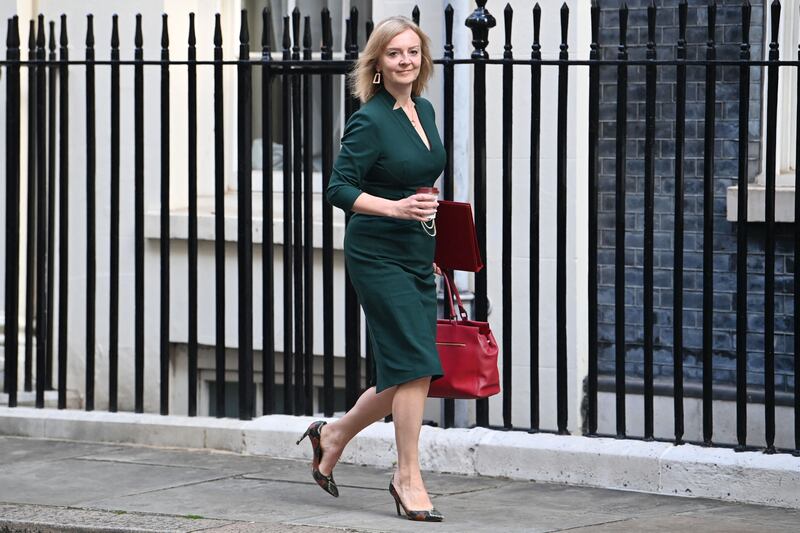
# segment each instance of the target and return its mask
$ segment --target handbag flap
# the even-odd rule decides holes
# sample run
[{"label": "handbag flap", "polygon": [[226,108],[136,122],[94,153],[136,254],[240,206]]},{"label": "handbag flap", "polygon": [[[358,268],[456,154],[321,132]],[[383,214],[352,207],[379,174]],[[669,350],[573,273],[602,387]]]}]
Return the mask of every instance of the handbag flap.
[{"label": "handbag flap", "polygon": [[483,262],[479,248],[470,203],[441,200],[438,206],[436,218],[436,247],[434,260],[441,269],[477,272],[483,268]]}]

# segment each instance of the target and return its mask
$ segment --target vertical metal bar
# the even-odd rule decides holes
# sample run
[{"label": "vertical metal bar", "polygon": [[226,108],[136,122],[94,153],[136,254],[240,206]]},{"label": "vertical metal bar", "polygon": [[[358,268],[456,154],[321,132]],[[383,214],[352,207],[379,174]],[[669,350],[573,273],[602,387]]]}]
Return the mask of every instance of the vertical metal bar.
[{"label": "vertical metal bar", "polygon": [[120,220],[119,216],[120,198],[120,68],[118,15],[113,15],[112,20],[111,56],[111,115],[110,150],[111,154],[110,183],[110,280],[109,303],[109,411],[116,412],[118,408],[118,373],[119,333],[119,250]]},{"label": "vertical metal bar", "polygon": [[43,15],[38,15],[38,21],[36,47],[36,58],[38,62],[36,69],[36,129],[37,134],[36,145],[37,204],[36,236],[36,295],[35,299],[36,313],[36,408],[44,408],[44,393],[46,385],[46,345],[47,299],[48,295],[47,288],[47,169],[46,161],[47,153],[46,81],[45,48],[45,28]]},{"label": "vertical metal bar", "polygon": [[135,259],[135,321],[134,341],[135,363],[135,412],[142,413],[144,409],[144,364],[145,360],[144,345],[144,318],[145,314],[144,289],[144,130],[144,101],[142,17],[137,13],[136,20],[134,61],[134,191]]},{"label": "vertical metal bar", "polygon": [[[282,131],[283,155],[282,159],[283,169],[283,283],[284,361],[283,369],[284,399],[284,414],[294,414],[293,375],[293,307],[292,284],[293,272],[292,267],[293,259],[292,236],[292,204],[291,200],[292,184],[292,161],[291,154],[292,146],[291,129],[292,125],[291,102],[291,85],[288,66],[282,70]],[[282,60],[291,60],[291,41],[289,17],[283,16],[283,25]]]},{"label": "vertical metal bar", "polygon": [[[800,382],[797,378],[800,367],[800,323],[800,285],[800,268],[796,267],[800,264],[800,195],[795,192],[794,219],[794,289],[793,307],[794,311],[794,367],[795,371],[794,390],[794,456],[800,456]],[[800,169],[800,135],[796,135],[796,169]],[[796,131],[800,133],[800,104],[797,109],[796,126]],[[800,102],[800,76],[798,76],[796,92],[798,102]],[[798,60],[800,60],[800,44],[798,50]]]},{"label": "vertical metal bar", "polygon": [[44,407],[44,395],[46,371],[46,293],[47,215],[47,174],[46,159],[47,155],[46,120],[46,68],[43,62],[45,58],[45,32],[43,15],[38,15],[35,59],[39,62],[35,68],[36,84],[35,96],[36,100],[36,173],[37,189],[36,200],[37,204],[35,233],[36,245],[35,319],[36,325],[35,335],[36,339],[36,397],[35,404],[38,409]]},{"label": "vertical metal bar", "polygon": [[[345,373],[346,405],[348,410],[356,403],[361,391],[361,372],[360,367],[361,345],[360,309],[356,294],[349,277],[349,272],[345,269],[346,273],[345,300]],[[355,61],[358,57],[358,10],[354,7],[351,11],[347,24],[346,47],[346,58]],[[346,83],[345,100],[345,115],[347,119],[357,110],[358,102],[352,96]]]},{"label": "vertical metal bar", "polygon": [[[313,256],[314,252],[313,231],[313,111],[312,103],[313,76],[307,73],[303,79],[303,151],[304,159],[303,164],[304,174],[303,193],[304,231],[303,242],[304,274],[304,355],[305,385],[304,414],[310,416],[314,411],[313,393],[314,389],[313,346],[314,331],[313,326],[314,315],[313,300]],[[304,17],[303,60],[312,60],[311,41],[311,21],[310,16]]]},{"label": "vertical metal bar", "polygon": [[161,308],[159,342],[160,405],[161,415],[169,415],[169,323],[170,307],[169,303],[170,279],[170,236],[169,203],[170,171],[169,164],[170,152],[169,141],[170,133],[169,110],[169,31],[167,15],[165,12],[161,17],[161,174],[161,274],[160,278]]},{"label": "vertical metal bar", "polygon": [[45,386],[48,390],[53,390],[53,366],[54,328],[56,315],[55,306],[56,301],[55,286],[56,228],[56,156],[57,152],[56,141],[56,85],[58,70],[56,63],[56,57],[55,22],[50,21],[49,26],[48,53],[48,99],[47,110],[48,116],[47,123],[48,145],[47,212],[47,284],[46,339],[45,347],[46,353]]},{"label": "vertical metal bar", "polygon": [[[489,57],[487,51],[489,29],[497,24],[495,19],[485,8],[485,0],[478,0],[478,6],[464,23],[472,30],[474,50],[471,55],[474,62],[474,153],[474,164],[473,173],[474,185],[475,221],[478,244],[484,265],[486,262],[486,135],[486,65],[485,60]],[[487,279],[487,267],[475,275],[475,318],[480,321],[486,321],[488,316]],[[476,400],[476,421],[478,426],[487,426],[489,422],[488,399]]]},{"label": "vertical metal bar", "polygon": [[[198,339],[197,293],[198,271],[197,212],[197,84],[196,41],[194,17],[194,13],[189,13],[188,60],[188,170],[188,334],[188,416],[195,416],[197,412]],[[224,394],[224,389],[218,391],[218,395]]]},{"label": "vertical metal bar", "polygon": [[[736,413],[737,422],[736,426],[738,449],[742,450],[746,447],[747,429],[747,284],[747,248],[748,238],[747,234],[748,216],[747,208],[748,198],[749,112],[750,88],[750,65],[742,64],[739,69],[739,116],[738,167],[737,222],[736,228],[737,238],[737,291],[736,300],[737,304],[736,357]],[[740,50],[740,58],[744,63],[750,60],[750,45],[749,41],[751,12],[750,0],[745,0],[742,9],[742,42]]]},{"label": "vertical metal bar", "polygon": [[[556,309],[557,347],[557,425],[559,434],[568,434],[568,384],[567,351],[567,196],[567,130],[568,96],[568,65],[561,63],[558,68],[558,95],[557,158],[557,301]],[[569,10],[565,1],[561,9],[561,41],[559,59],[565,61],[569,59],[567,42],[568,33]]]},{"label": "vertical metal bar", "polygon": [[539,361],[539,336],[540,268],[540,174],[541,152],[540,146],[541,138],[541,87],[542,67],[540,63],[542,58],[540,38],[541,22],[541,9],[538,3],[533,7],[533,21],[534,35],[531,58],[534,61],[531,66],[531,117],[530,150],[530,216],[529,245],[530,251],[529,296],[529,310],[530,360],[529,364],[530,400],[530,426],[533,433],[540,430],[540,384]]},{"label": "vertical metal bar", "polygon": [[[778,88],[779,66],[771,63],[768,67],[767,84],[767,133],[765,178],[766,176],[765,235],[765,331],[764,336],[765,358],[764,378],[765,382],[765,437],[767,453],[774,453],[775,423],[775,355],[774,344],[775,312],[774,308],[775,294],[775,189],[777,134]],[[778,42],[780,22],[781,6],[779,0],[774,0],[771,5],[771,41],[769,45],[769,61],[779,61],[779,46]]]},{"label": "vertical metal bar", "polygon": [[[656,83],[657,67],[653,62],[646,66],[646,123],[644,172],[645,190],[644,208],[645,212],[644,245],[644,352],[644,438],[648,440],[653,438],[654,415],[653,410],[653,344],[654,252],[654,207],[655,157]],[[647,10],[648,22],[647,59],[654,62],[656,58],[655,38],[656,26],[656,9],[654,0],[652,0]]]},{"label": "vertical metal bar", "polygon": [[[598,358],[598,316],[597,312],[598,302],[598,179],[599,169],[598,151],[599,135],[599,101],[600,97],[599,64],[589,66],[589,130],[588,151],[589,205],[588,228],[588,326],[589,330],[587,396],[587,412],[588,434],[592,435],[597,433]],[[592,41],[590,47],[590,60],[600,59],[599,28],[600,9],[597,0],[592,0],[591,9],[591,23]]]},{"label": "vertical metal bar", "polygon": [[68,249],[69,233],[68,228],[69,188],[69,162],[68,158],[69,150],[69,137],[68,60],[68,44],[66,24],[66,15],[62,14],[60,19],[59,82],[59,233],[58,241],[59,247],[58,344],[58,409],[66,409],[68,306]]},{"label": "vertical metal bar", "polygon": [[[333,385],[334,361],[333,347],[334,335],[334,321],[333,290],[323,290],[323,411],[326,418],[334,415],[334,389]],[[333,82],[331,74],[323,74],[321,78],[321,123],[322,187],[326,190],[331,177],[333,162]],[[333,287],[333,214],[331,204],[322,199],[322,264],[323,286],[327,288]],[[322,26],[322,40],[321,59],[332,60],[332,24],[329,10],[326,6],[321,12]]]},{"label": "vertical metal bar", "polygon": [[[31,391],[33,387],[33,353],[36,277],[36,204],[37,140],[36,118],[37,108],[37,96],[36,67],[31,63],[27,67],[28,81],[28,111],[27,204],[26,265],[25,311],[25,350],[24,373],[24,391]],[[36,28],[34,20],[30,20],[29,27],[28,54],[28,61],[36,60]]]},{"label": "vertical metal bar", "polygon": [[679,62],[676,68],[676,110],[675,133],[675,177],[674,220],[673,293],[673,393],[674,426],[675,444],[681,444],[684,431],[683,385],[683,262],[684,240],[684,189],[685,124],[686,110],[687,71],[684,61],[687,57],[686,38],[688,7],[686,0],[679,2],[679,36],[676,54]]},{"label": "vertical metal bar", "polygon": [[[705,121],[704,135],[705,143],[703,165],[703,190],[704,194],[703,205],[703,308],[703,440],[705,444],[711,444],[713,428],[713,398],[712,393],[713,379],[713,217],[714,185],[713,181],[714,171],[715,141],[716,67],[712,64],[706,64],[705,93]],[[715,34],[716,0],[710,0],[708,7],[708,38],[706,52],[706,60],[711,61],[716,60]]]},{"label": "vertical metal bar", "polygon": [[[625,332],[625,227],[626,197],[625,193],[627,150],[627,106],[628,66],[622,62],[617,68],[616,161],[616,202],[615,275],[615,378],[616,400],[616,435],[623,438],[626,434],[625,391],[626,374],[625,363],[626,349]],[[628,8],[624,0],[619,10],[620,39],[618,59],[625,62],[628,58],[627,39]]]},{"label": "vertical metal bar", "polygon": [[237,66],[238,82],[237,163],[238,179],[238,248],[239,318],[239,419],[248,420],[254,416],[253,357],[253,345],[252,246],[252,125],[251,121],[252,111],[251,67],[249,63],[249,34],[247,22],[247,12],[244,8],[241,13],[240,45],[239,56],[240,62]]},{"label": "vertical metal bar", "polygon": [[86,304],[86,334],[85,407],[88,412],[94,410],[95,384],[96,311],[96,150],[95,70],[95,52],[94,48],[95,42],[93,27],[93,15],[89,14],[87,18],[86,57],[86,162],[86,180],[87,204],[86,209],[87,239],[86,262],[87,273]]},{"label": "vertical metal bar", "polygon": [[416,4],[412,10],[412,20],[418,27],[420,23],[420,10],[418,6]]},{"label": "vertical metal bar", "polygon": [[[502,281],[503,347],[502,355],[503,363],[503,426],[509,430],[512,426],[512,373],[513,363],[512,320],[513,316],[512,303],[512,171],[513,89],[513,65],[509,62],[503,64],[503,103],[502,166],[502,196],[503,200],[502,217]],[[513,10],[508,3],[504,10],[504,19],[505,39],[503,60],[513,60],[511,40]]]},{"label": "vertical metal bar", "polygon": [[168,15],[162,14],[161,56],[162,63],[160,68],[161,80],[160,108],[161,114],[160,155],[161,159],[160,176],[160,317],[159,357],[160,375],[160,414],[169,415],[169,367],[170,297],[170,165],[170,89]]},{"label": "vertical metal bar", "polygon": [[224,114],[223,59],[221,17],[219,13],[215,15],[214,46],[214,183],[215,265],[215,352],[216,418],[226,417],[226,405],[225,384],[226,364],[225,349],[226,343],[225,326],[225,229],[224,132]]},{"label": "vertical metal bar", "polygon": [[[454,200],[454,116],[454,91],[455,87],[454,64],[451,62],[454,58],[453,29],[454,9],[449,3],[445,10],[445,37],[443,74],[444,96],[444,105],[443,140],[446,156],[443,183],[443,200]],[[443,424],[445,428],[453,427],[455,423],[455,401],[451,399],[443,399],[444,413]],[[443,304],[442,316],[446,318],[448,311]]]},{"label": "vertical metal bar", "polygon": [[8,395],[8,407],[17,407],[18,372],[19,288],[19,240],[20,160],[20,50],[19,21],[16,15],[8,20],[7,49],[6,110],[6,255],[4,347],[5,367],[5,391]]},{"label": "vertical metal bar", "polygon": [[[273,194],[273,174],[272,85],[271,60],[272,25],[271,12],[267,6],[262,12],[262,88],[261,100],[262,112],[262,210],[263,214],[262,247],[262,276],[263,280],[262,317],[263,340],[262,345],[262,378],[263,382],[262,401],[262,413],[265,415],[275,413],[275,335],[274,274]],[[218,265],[224,266],[224,241],[219,251]],[[220,278],[222,298],[224,298],[224,274]],[[224,170],[220,163],[220,192],[223,186],[221,182]],[[220,96],[222,87],[221,66],[220,66]],[[220,221],[219,226],[222,232],[224,221]],[[222,60],[222,49],[220,48],[218,57]],[[220,97],[220,111],[222,108],[222,98]],[[224,322],[217,327],[224,328]],[[220,122],[220,132],[224,126]],[[222,146],[220,137],[220,155]],[[221,356],[224,358],[224,347]],[[225,271],[217,269],[221,274]]]},{"label": "vertical metal bar", "polygon": [[[303,347],[304,331],[303,316],[304,310],[303,287],[303,243],[302,164],[303,139],[302,135],[301,98],[300,75],[292,75],[291,80],[292,99],[293,171],[293,193],[291,197],[293,204],[293,252],[295,316],[294,315],[295,365],[294,413],[298,415],[304,412],[304,368]],[[292,25],[293,35],[292,60],[300,60],[300,12],[296,6],[292,13]]]}]

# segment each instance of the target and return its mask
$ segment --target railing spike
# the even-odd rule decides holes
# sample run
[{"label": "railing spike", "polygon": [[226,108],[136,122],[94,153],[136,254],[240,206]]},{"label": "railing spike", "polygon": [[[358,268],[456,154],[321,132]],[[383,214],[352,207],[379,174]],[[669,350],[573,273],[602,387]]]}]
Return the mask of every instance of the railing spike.
[{"label": "railing spike", "polygon": [[95,45],[95,41],[93,23],[93,15],[88,13],[87,18],[87,32],[86,39],[85,43],[87,48],[93,48]]},{"label": "railing spike", "polygon": [[283,34],[282,43],[283,51],[286,52],[291,48],[290,23],[289,16],[283,16]]},{"label": "railing spike", "polygon": [[249,32],[247,16],[247,10],[242,8],[241,13],[241,18],[239,40],[241,45],[249,44]]},{"label": "railing spike", "polygon": [[742,6],[742,50],[749,50],[751,14],[751,5],[749,0],[745,0]]},{"label": "railing spike", "polygon": [[134,40],[136,48],[142,48],[143,46],[142,20],[142,15],[137,13],[136,18],[135,40]]},{"label": "railing spike", "polygon": [[112,17],[112,29],[111,44],[112,48],[118,48],[120,44],[119,33],[118,15],[114,14]]},{"label": "railing spike", "polygon": [[771,38],[770,49],[778,49],[778,44],[780,23],[781,5],[780,0],[773,0],[771,7]]},{"label": "railing spike", "polygon": [[272,26],[271,11],[269,5],[268,5],[262,9],[262,39],[261,41],[262,47],[265,51],[269,51],[271,47],[272,33]]},{"label": "railing spike", "polygon": [[504,9],[504,25],[505,33],[504,58],[508,59],[512,58],[512,43],[511,45],[512,35],[513,9],[509,2]]},{"label": "railing spike", "polygon": [[682,43],[685,47],[688,15],[688,7],[687,0],[680,0],[679,5],[679,47]]},{"label": "railing spike", "polygon": [[537,1],[533,9],[534,39],[532,49],[534,53],[538,54],[541,49],[540,39],[541,19],[541,9],[539,4]]},{"label": "railing spike", "polygon": [[418,6],[416,4],[412,10],[412,19],[415,24],[418,25],[420,24],[420,10]]},{"label": "railing spike", "polygon": [[619,47],[620,51],[624,51],[627,46],[627,31],[628,17],[629,11],[626,2],[623,1],[620,6],[619,11],[620,42]]},{"label": "railing spike", "polygon": [[29,33],[28,46],[29,50],[34,50],[36,45],[36,27],[35,22],[32,18],[29,22]]},{"label": "railing spike", "polygon": [[648,36],[647,49],[654,49],[656,36],[655,37],[656,29],[656,9],[655,0],[651,0],[650,4],[647,9],[648,27]]},{"label": "railing spike", "polygon": [[303,47],[306,49],[310,49],[312,44],[311,31],[311,20],[310,16],[304,16],[304,24]]},{"label": "railing spike", "polygon": [[195,13],[191,12],[189,14],[189,27],[188,44],[191,48],[196,46],[195,18]]},{"label": "railing spike", "polygon": [[561,18],[561,43],[560,48],[562,51],[566,51],[568,47],[567,43],[568,39],[569,9],[566,0],[562,6],[560,10]]},{"label": "railing spike", "polygon": [[222,36],[221,21],[221,17],[220,13],[215,13],[215,27],[214,31],[213,44],[217,47],[222,47]]},{"label": "railing spike", "polygon": [[49,31],[48,48],[50,52],[54,52],[56,48],[55,31],[55,21],[49,21]]},{"label": "railing spike", "polygon": [[599,4],[597,0],[592,0],[591,11],[591,35],[592,47],[598,46],[599,38],[599,29],[600,9]]},{"label": "railing spike", "polygon": [[708,46],[712,47],[715,41],[716,25],[716,0],[709,0],[708,7]]},{"label": "railing spike", "polygon": [[12,18],[12,48],[19,48],[21,43],[19,29],[19,18],[16,14]]},{"label": "railing spike", "polygon": [[68,47],[67,26],[67,18],[65,13],[60,16],[60,33],[59,44],[63,47]]}]

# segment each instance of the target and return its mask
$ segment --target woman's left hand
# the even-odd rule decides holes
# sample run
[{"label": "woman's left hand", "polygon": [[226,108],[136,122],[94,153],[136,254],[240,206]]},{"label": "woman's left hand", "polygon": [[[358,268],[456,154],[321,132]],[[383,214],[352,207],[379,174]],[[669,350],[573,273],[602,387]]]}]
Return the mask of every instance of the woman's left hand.
[{"label": "woman's left hand", "polygon": [[437,266],[435,262],[433,264],[433,268],[434,274],[441,276],[443,275],[441,269]]}]

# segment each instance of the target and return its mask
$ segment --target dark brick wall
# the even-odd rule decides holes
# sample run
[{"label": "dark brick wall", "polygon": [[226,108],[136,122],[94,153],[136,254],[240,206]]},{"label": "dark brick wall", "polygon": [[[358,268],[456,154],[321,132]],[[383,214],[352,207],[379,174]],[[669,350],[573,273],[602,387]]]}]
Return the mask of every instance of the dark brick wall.
[{"label": "dark brick wall", "polygon": [[[724,67],[717,70],[717,93],[714,192],[714,380],[719,383],[735,384],[736,314],[736,227],[725,219],[727,187],[735,184],[738,168],[739,67]],[[672,276],[674,233],[674,177],[676,68],[662,66],[658,72],[655,183],[655,299],[655,379],[672,377]],[[684,316],[684,369],[686,380],[702,380],[702,318],[703,186],[705,67],[688,68],[685,177]],[[645,67],[629,68],[626,208],[626,334],[628,375],[643,376],[643,278],[645,87]],[[616,67],[601,68],[599,218],[599,312],[600,372],[614,373],[614,275],[615,215]],[[792,364],[793,340],[792,332],[793,308],[792,294],[793,250],[788,227],[779,224],[776,261],[776,390],[791,391],[794,383]],[[763,386],[764,344],[764,224],[751,224],[748,266],[749,277],[748,312],[748,382]],[[738,59],[741,39],[741,0],[719,0],[716,35],[718,59]],[[678,30],[677,0],[657,0],[657,57],[674,59]],[[759,172],[761,124],[762,75],[759,68],[751,70],[750,157],[750,179]],[[689,60],[705,58],[707,35],[706,0],[689,2],[687,39]],[[630,59],[644,59],[647,36],[647,0],[627,0],[630,9],[628,37]],[[607,0],[602,2],[601,43],[605,59],[616,59],[619,40],[618,3]],[[751,41],[753,58],[763,58],[764,7],[757,0],[752,7]]]}]

